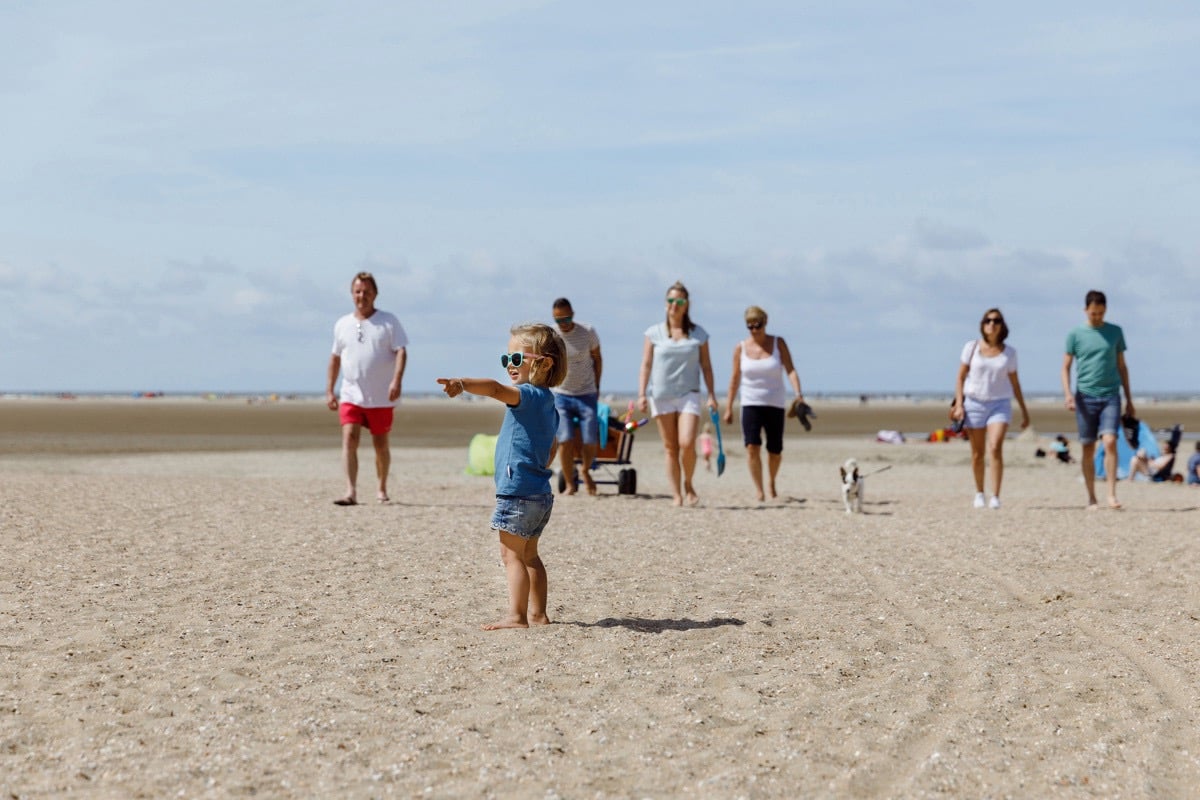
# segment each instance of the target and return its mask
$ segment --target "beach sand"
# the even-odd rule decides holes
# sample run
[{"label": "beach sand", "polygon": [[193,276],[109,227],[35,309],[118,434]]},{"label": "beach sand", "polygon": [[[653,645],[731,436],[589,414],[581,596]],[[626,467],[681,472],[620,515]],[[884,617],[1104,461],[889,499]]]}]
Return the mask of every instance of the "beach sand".
[{"label": "beach sand", "polygon": [[[1007,442],[1003,510],[975,511],[966,443],[884,445],[872,441],[876,429],[926,430],[945,423],[942,406],[823,410],[812,435],[790,422],[777,503],[756,504],[738,435],[726,428],[727,471],[697,474],[702,508],[671,508],[654,428],[640,429],[633,451],[639,495],[559,498],[540,548],[549,572],[552,626],[526,631],[481,632],[504,608],[505,585],[490,517],[492,480],[463,474],[470,433],[495,431],[500,415],[492,405],[428,400],[398,409],[390,505],[333,506],[341,487],[336,421],[318,402],[132,401],[5,401],[0,404],[0,530],[5,553],[0,593],[0,795],[12,797],[463,797],[1188,797],[1200,786],[1200,490],[1180,485],[1122,484],[1123,512],[1086,512],[1078,468],[1034,457],[1035,437]],[[841,504],[836,469],[850,455],[869,473],[864,515],[846,515]],[[1156,427],[1196,418],[1194,408],[1144,409],[1141,415]],[[1050,414],[1033,409],[1038,430],[1071,430]],[[369,498],[371,458],[364,444],[359,492]]]}]

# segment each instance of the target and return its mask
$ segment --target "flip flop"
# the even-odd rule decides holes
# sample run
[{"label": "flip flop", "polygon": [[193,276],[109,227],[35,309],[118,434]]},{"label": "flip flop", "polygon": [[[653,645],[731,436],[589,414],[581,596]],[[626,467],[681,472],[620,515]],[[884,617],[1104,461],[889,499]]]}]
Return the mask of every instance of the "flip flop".
[{"label": "flip flop", "polygon": [[353,498],[340,498],[333,501],[334,504],[340,506],[353,506],[357,505],[357,500]]}]

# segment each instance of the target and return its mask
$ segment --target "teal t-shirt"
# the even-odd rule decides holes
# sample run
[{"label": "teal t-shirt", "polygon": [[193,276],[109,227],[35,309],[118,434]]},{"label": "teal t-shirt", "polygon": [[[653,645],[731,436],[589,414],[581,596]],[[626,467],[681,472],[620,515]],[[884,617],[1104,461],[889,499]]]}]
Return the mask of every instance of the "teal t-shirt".
[{"label": "teal t-shirt", "polygon": [[1122,329],[1118,326],[1106,322],[1096,329],[1086,324],[1077,327],[1069,332],[1066,340],[1065,353],[1074,357],[1076,368],[1076,391],[1092,397],[1108,397],[1121,392],[1121,381],[1117,366],[1117,355],[1127,350]]}]

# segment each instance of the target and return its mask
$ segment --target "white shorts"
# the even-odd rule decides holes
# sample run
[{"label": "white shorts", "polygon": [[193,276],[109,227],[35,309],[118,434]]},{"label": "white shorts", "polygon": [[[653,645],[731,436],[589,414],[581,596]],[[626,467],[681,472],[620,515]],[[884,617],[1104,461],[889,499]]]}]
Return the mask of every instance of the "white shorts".
[{"label": "white shorts", "polygon": [[679,397],[649,398],[651,415],[655,417],[671,413],[679,413],[690,414],[698,417],[701,416],[701,396],[699,391],[695,391]]}]

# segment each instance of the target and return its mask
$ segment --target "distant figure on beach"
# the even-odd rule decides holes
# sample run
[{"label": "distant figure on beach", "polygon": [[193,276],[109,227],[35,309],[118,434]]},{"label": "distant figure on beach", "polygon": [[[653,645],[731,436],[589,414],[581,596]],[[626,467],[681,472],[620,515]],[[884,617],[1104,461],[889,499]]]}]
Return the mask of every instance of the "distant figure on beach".
[{"label": "distant figure on beach", "polygon": [[1140,449],[1131,457],[1128,472],[1128,480],[1133,481],[1140,475],[1153,482],[1163,482],[1171,480],[1175,458],[1175,451],[1171,441],[1163,444],[1162,454],[1155,458],[1149,458],[1145,449]]},{"label": "distant figure on beach", "polygon": [[1074,460],[1070,453],[1069,443],[1064,435],[1059,434],[1051,445],[1055,453],[1057,460],[1065,464],[1073,463]]},{"label": "distant figure on beach", "polygon": [[[560,386],[553,388],[555,404],[559,414],[557,437],[562,473],[566,478],[566,493],[573,496],[577,490],[577,483],[573,478],[576,457],[581,461],[583,482],[589,495],[595,495],[597,490],[590,469],[599,449],[598,401],[602,367],[600,340],[594,328],[588,324],[575,320],[572,305],[566,297],[560,297],[554,301],[552,308],[553,317],[566,348],[567,368],[566,377]],[[576,447],[575,432],[576,423],[579,431],[580,446]]]},{"label": "distant figure on beach", "polygon": [[[363,426],[370,432],[375,452],[376,473],[378,478],[377,499],[380,503],[389,502],[387,484],[390,462],[389,434],[393,423],[394,407],[401,394],[406,361],[407,336],[398,319],[393,314],[374,307],[378,291],[375,279],[370,272],[359,272],[352,281],[351,294],[355,310],[335,322],[332,353],[327,372],[326,402],[329,408],[338,411],[342,429],[342,456],[347,492],[333,503],[342,506],[357,505],[358,447]],[[341,375],[340,394],[334,394],[340,371]]]},{"label": "distant figure on beach", "polygon": [[753,304],[744,311],[744,320],[749,336],[733,348],[733,365],[723,418],[726,424],[732,424],[734,399],[741,393],[741,424],[749,471],[756,490],[756,499],[761,502],[765,499],[761,453],[765,433],[768,467],[768,493],[772,500],[777,499],[776,480],[782,457],[785,414],[789,403],[784,382],[785,375],[790,383],[796,401],[803,402],[801,384],[786,343],[782,337],[767,335],[768,314],[761,308]]},{"label": "distant figure on beach", "polygon": [[[956,380],[955,400],[950,413],[951,419],[962,420],[970,443],[972,468],[976,490],[973,507],[997,509],[1001,507],[1000,494],[1003,472],[1003,446],[1012,416],[1012,399],[1017,399],[1022,415],[1021,429],[1028,428],[1030,420],[1018,377],[1018,362],[1016,349],[1005,343],[1010,332],[1000,310],[993,307],[985,312],[980,323],[980,338],[968,341],[962,348]],[[992,480],[992,497],[985,499],[985,454],[990,465]]]},{"label": "distant figure on beach", "polygon": [[561,384],[567,373],[567,353],[562,339],[551,327],[534,322],[512,327],[506,352],[500,356],[500,364],[507,372],[508,384],[488,378],[437,378],[445,393],[452,398],[465,392],[495,399],[505,404],[506,410],[495,448],[494,465],[496,504],[490,525],[498,533],[508,590],[508,613],[497,622],[481,626],[485,630],[520,628],[550,623],[547,613],[548,577],[538,551],[539,539],[550,517],[554,500],[550,485],[559,419],[551,388]]},{"label": "distant figure on beach", "polygon": [[[1067,335],[1061,377],[1066,409],[1075,411],[1082,452],[1080,464],[1088,496],[1088,510],[1099,508],[1095,490],[1095,451],[1097,437],[1104,443],[1104,466],[1108,492],[1107,505],[1113,509],[1121,509],[1116,492],[1118,468],[1117,459],[1117,440],[1121,427],[1120,393],[1123,389],[1126,399],[1125,416],[1136,417],[1125,356],[1126,344],[1121,328],[1105,321],[1107,306],[1105,293],[1092,289],[1085,296],[1086,323],[1071,330]],[[1071,363],[1075,363],[1075,391],[1071,389]]]},{"label": "distant figure on beach", "polygon": [[[644,412],[649,411],[655,419],[664,448],[668,480],[673,492],[673,505],[682,506],[685,498],[690,507],[700,503],[692,483],[696,462],[695,444],[704,403],[711,409],[717,409],[707,332],[691,320],[689,293],[684,285],[678,281],[667,290],[665,321],[646,329],[639,381],[638,406]],[[707,400],[702,404],[700,392],[701,375],[708,389]]]},{"label": "distant figure on beach", "polygon": [[1188,485],[1200,485],[1200,441],[1196,441],[1195,451],[1189,458],[1187,465],[1186,481]]}]

